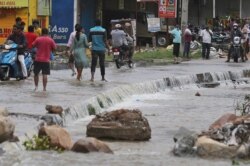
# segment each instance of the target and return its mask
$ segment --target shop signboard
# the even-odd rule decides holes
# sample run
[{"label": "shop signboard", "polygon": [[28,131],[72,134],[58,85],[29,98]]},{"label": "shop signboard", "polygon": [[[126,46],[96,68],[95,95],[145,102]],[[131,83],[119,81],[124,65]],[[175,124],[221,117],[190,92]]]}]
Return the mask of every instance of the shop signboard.
[{"label": "shop signboard", "polygon": [[[73,30],[74,25],[74,1],[72,0],[61,0],[60,4],[59,2],[58,4],[58,0],[52,0],[52,7],[53,5],[52,15],[50,18],[50,24],[49,28],[51,36],[57,44],[64,44],[68,42],[68,37],[69,39],[70,34]],[[65,5],[60,5],[63,4]]]},{"label": "shop signboard", "polygon": [[164,18],[176,18],[177,8],[177,0],[159,0],[158,5],[159,3],[158,8],[158,13],[159,17]]},{"label": "shop signboard", "polygon": [[51,0],[37,0],[38,7],[37,8],[37,15],[43,16],[47,16],[51,15],[51,10],[52,6],[51,4]]},{"label": "shop signboard", "polygon": [[7,8],[12,8],[19,7],[17,8],[22,7],[28,7],[28,0],[1,0],[0,3],[0,8],[6,7]]},{"label": "shop signboard", "polygon": [[160,18],[147,18],[148,26],[148,31],[151,32],[159,32],[161,29],[160,22]]}]

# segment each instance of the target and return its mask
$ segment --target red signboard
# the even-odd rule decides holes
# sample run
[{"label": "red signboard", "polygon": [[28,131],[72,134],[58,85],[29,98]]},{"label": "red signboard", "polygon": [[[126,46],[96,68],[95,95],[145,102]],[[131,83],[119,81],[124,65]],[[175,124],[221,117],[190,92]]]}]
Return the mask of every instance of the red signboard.
[{"label": "red signboard", "polygon": [[176,18],[177,1],[178,0],[159,0],[158,5],[158,16],[164,18]]}]

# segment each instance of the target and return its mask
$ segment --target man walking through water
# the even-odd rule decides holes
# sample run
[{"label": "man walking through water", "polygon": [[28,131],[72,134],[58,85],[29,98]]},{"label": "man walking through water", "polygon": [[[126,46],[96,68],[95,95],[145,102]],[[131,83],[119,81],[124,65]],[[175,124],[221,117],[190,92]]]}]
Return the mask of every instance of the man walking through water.
[{"label": "man walking through water", "polygon": [[90,30],[89,38],[89,42],[92,42],[92,50],[91,55],[92,53],[91,70],[91,79],[90,81],[94,82],[94,76],[98,58],[99,58],[99,63],[101,72],[102,80],[103,81],[107,81],[105,78],[105,63],[104,65],[105,59],[105,53],[107,48],[109,51],[109,47],[107,39],[107,35],[106,30],[102,27],[101,26],[101,22],[98,18],[95,22],[95,26],[92,28]]},{"label": "man walking through water", "polygon": [[32,45],[37,48],[36,57],[35,56],[34,67],[34,74],[35,92],[38,88],[39,76],[40,71],[42,70],[43,80],[43,91],[46,91],[47,81],[47,75],[50,75],[50,53],[56,49],[56,45],[54,41],[48,34],[48,30],[47,28],[43,28],[42,31],[42,36],[38,37],[33,43]]}]

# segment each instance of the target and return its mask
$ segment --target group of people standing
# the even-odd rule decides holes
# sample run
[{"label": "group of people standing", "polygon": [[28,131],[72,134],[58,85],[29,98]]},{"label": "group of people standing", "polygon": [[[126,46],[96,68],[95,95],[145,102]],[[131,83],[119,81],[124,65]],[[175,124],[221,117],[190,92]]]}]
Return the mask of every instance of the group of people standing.
[{"label": "group of people standing", "polygon": [[[182,32],[179,26],[180,25],[176,25],[174,29],[168,32],[172,35],[173,39],[173,49],[174,63],[180,63],[180,61],[181,61],[179,56],[180,52],[180,47],[183,37],[183,45],[184,43],[183,50],[183,58],[185,58],[188,60],[190,60],[190,48],[191,42],[193,38],[193,35],[191,31],[192,25],[189,25],[185,28],[183,36],[182,37]],[[212,34],[213,32],[209,29],[208,25],[206,28],[201,31],[202,45],[202,58],[205,59],[209,59],[209,56],[212,38]]]},{"label": "group of people standing", "polygon": [[[173,37],[173,52],[174,60],[175,64],[180,62],[179,55],[180,49],[180,45],[183,39],[184,46],[183,53],[183,58],[185,58],[188,60],[190,59],[189,55],[191,42],[193,38],[193,35],[191,31],[192,25],[188,25],[185,29],[182,37],[182,32],[179,26],[180,25],[176,25],[174,29],[169,32]],[[250,31],[249,24],[245,24],[242,28],[235,22],[233,22],[231,27],[230,40],[231,43],[233,42],[233,37],[236,35],[240,37],[241,41],[241,56],[242,62],[248,60],[247,54],[249,51],[249,47],[250,43],[249,41]],[[212,37],[213,33],[209,26],[205,26],[201,31],[199,35],[200,35],[201,40],[202,44],[202,59],[210,59],[210,49],[212,45]],[[232,44],[231,44],[229,49],[228,57],[226,62],[229,62],[230,60],[232,49]]]}]

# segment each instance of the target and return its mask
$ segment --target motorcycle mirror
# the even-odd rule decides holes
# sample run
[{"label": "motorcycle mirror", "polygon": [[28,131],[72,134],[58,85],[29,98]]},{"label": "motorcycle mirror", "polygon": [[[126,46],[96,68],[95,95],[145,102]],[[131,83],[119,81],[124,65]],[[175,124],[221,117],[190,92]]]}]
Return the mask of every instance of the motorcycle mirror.
[{"label": "motorcycle mirror", "polygon": [[12,47],[9,45],[5,45],[5,49],[10,49]]}]

